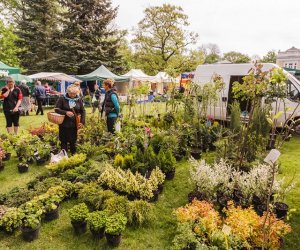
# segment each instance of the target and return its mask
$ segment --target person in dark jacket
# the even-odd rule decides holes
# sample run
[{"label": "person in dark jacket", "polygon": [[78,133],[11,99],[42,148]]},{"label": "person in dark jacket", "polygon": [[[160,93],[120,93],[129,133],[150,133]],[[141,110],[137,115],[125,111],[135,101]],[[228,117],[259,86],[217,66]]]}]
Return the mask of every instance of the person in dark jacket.
[{"label": "person in dark jacket", "polygon": [[36,115],[38,115],[40,111],[42,116],[44,114],[43,112],[43,108],[42,106],[46,96],[45,94],[45,90],[44,86],[42,86],[40,81],[37,81],[36,84],[35,89],[34,91],[36,100],[38,107],[37,112],[36,110]]},{"label": "person in dark jacket", "polygon": [[[76,153],[77,130],[82,127],[85,123],[85,111],[82,100],[79,96],[79,88],[75,85],[70,85],[67,89],[67,93],[59,98],[56,104],[55,108],[55,112],[59,114],[65,115],[63,123],[59,125],[59,139],[61,143],[61,149],[65,149],[67,151],[69,147],[72,154]],[[80,116],[80,119],[76,119]]]},{"label": "person in dark jacket", "polygon": [[1,99],[4,99],[3,104],[3,109],[6,120],[6,124],[7,132],[11,134],[15,133],[16,134],[18,133],[19,125],[19,107],[21,103],[22,99],[22,94],[21,90],[18,87],[17,88],[13,79],[9,77],[6,81],[8,83],[1,90],[0,95]]},{"label": "person in dark jacket", "polygon": [[94,113],[98,107],[99,113],[100,111],[100,104],[101,90],[100,90],[98,85],[96,84],[95,83],[94,88],[95,90],[93,96],[94,94],[93,100],[95,96],[95,99],[93,103],[93,106],[92,113]]},{"label": "person in dark jacket", "polygon": [[112,80],[108,79],[103,82],[105,91],[105,97],[104,101],[102,105],[102,114],[104,111],[107,118],[107,126],[108,132],[115,134],[115,124],[118,117],[120,111],[120,107],[117,93],[112,89],[113,84]]}]

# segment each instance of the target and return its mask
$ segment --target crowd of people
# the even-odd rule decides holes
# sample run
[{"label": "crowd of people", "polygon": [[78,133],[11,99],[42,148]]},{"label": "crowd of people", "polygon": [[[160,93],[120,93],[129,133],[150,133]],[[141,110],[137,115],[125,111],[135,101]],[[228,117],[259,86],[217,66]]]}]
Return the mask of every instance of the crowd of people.
[{"label": "crowd of people", "polygon": [[[80,87],[80,82],[74,82],[72,85],[68,86],[66,93],[58,98],[54,108],[55,112],[65,116],[63,122],[59,126],[59,138],[62,149],[69,150],[73,155],[76,151],[77,131],[85,125],[86,110],[85,110],[82,91]],[[30,89],[24,80],[18,87],[12,78],[8,77],[6,81],[6,85],[0,90],[0,97],[3,101],[3,111],[5,116],[7,132],[11,134],[17,134],[19,129],[19,120],[22,106],[22,112],[27,116],[32,108],[31,103]],[[120,112],[120,106],[118,96],[113,86],[113,81],[108,79],[103,82],[105,93],[104,100],[100,103],[101,91],[97,85],[95,85],[95,91],[93,97],[97,101],[97,105],[93,105],[93,113],[98,108],[99,112],[101,112],[101,116],[105,117],[107,125],[108,132],[115,134],[115,124]],[[48,84],[42,85],[40,81],[37,80],[33,93],[37,106],[36,115],[44,115],[43,104],[47,95],[51,90]]]}]

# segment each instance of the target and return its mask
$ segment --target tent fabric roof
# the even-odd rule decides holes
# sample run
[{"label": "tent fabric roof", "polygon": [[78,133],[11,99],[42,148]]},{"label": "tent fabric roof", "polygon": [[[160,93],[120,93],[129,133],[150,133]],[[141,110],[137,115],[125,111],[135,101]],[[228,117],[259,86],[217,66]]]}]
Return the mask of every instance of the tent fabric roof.
[{"label": "tent fabric roof", "polygon": [[148,81],[152,81],[153,80],[153,76],[150,76],[144,73],[142,70],[138,69],[131,69],[129,72],[123,75],[122,76],[130,78],[132,80]]},{"label": "tent fabric roof", "polygon": [[33,80],[29,77],[25,75],[19,74],[12,74],[8,76],[12,78],[14,78],[12,79],[16,82],[21,82],[22,80],[26,80],[28,82],[33,82]]},{"label": "tent fabric roof", "polygon": [[159,82],[163,83],[164,82],[166,83],[174,81],[173,80],[173,78],[165,72],[159,72],[156,76],[155,74],[156,81]]},{"label": "tent fabric roof", "polygon": [[84,75],[77,75],[78,78],[84,81],[90,81],[99,80],[112,79],[116,81],[117,82],[128,82],[129,78],[128,77],[120,76],[117,75],[108,70],[104,65],[102,65],[94,71],[88,74]]},{"label": "tent fabric roof", "polygon": [[19,68],[11,67],[7,65],[0,61],[0,70],[8,71],[9,74],[15,74],[20,73],[20,69]]},{"label": "tent fabric roof", "polygon": [[63,81],[70,82],[81,81],[76,78],[63,73],[51,72],[42,72],[28,76],[33,79],[41,79],[55,81]]}]

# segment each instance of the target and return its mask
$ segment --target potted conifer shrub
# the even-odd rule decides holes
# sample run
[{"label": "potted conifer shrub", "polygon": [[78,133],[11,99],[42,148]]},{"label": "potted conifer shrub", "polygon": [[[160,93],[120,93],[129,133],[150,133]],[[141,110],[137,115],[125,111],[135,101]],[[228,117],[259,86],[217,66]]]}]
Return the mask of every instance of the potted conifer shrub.
[{"label": "potted conifer shrub", "polygon": [[71,223],[73,227],[75,234],[82,234],[87,231],[86,230],[87,224],[86,219],[89,212],[88,208],[85,203],[81,203],[77,205],[76,205],[67,212],[69,212],[69,216],[71,220]]},{"label": "potted conifer shrub", "polygon": [[107,213],[104,211],[94,211],[96,212],[89,213],[87,217],[87,221],[91,232],[95,240],[96,239],[101,239],[104,237],[106,218],[107,220]]},{"label": "potted conifer shrub", "polygon": [[122,214],[120,213],[116,213],[111,216],[108,217],[106,221],[105,233],[107,241],[108,244],[115,247],[119,246],[119,245],[121,241],[121,233],[125,230],[127,222],[127,218]]}]

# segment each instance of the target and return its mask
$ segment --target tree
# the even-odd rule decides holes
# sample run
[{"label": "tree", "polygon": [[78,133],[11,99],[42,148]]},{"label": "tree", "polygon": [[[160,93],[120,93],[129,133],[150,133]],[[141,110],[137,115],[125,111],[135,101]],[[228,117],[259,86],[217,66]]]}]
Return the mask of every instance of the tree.
[{"label": "tree", "polygon": [[221,52],[219,46],[217,44],[209,43],[207,44],[203,44],[200,49],[204,53],[205,57],[205,63],[210,64],[212,64],[218,62],[221,58]]},{"label": "tree", "polygon": [[205,56],[202,50],[189,50],[187,53],[175,56],[171,59],[165,71],[169,74],[173,76],[176,76],[182,72],[188,72],[195,71],[196,67],[204,63]]},{"label": "tree", "polygon": [[246,63],[250,62],[251,58],[247,55],[243,54],[239,52],[231,51],[232,52],[225,53],[223,59],[223,60],[227,60],[233,63]]},{"label": "tree", "polygon": [[264,56],[263,57],[261,61],[261,62],[266,63],[276,63],[277,54],[274,50],[270,50],[272,51],[266,52],[268,53]]},{"label": "tree", "polygon": [[222,58],[217,54],[211,53],[213,54],[210,54],[205,57],[205,63],[210,64],[212,64],[217,62]]},{"label": "tree", "polygon": [[20,50],[15,44],[15,42],[19,39],[17,35],[15,34],[14,33],[14,28],[12,24],[5,26],[3,22],[0,19],[0,61],[7,64],[11,66],[18,67],[20,66],[20,60],[17,55],[20,51]]},{"label": "tree", "polygon": [[58,55],[52,50],[53,38],[58,31],[59,27],[59,18],[57,13],[59,13],[59,6],[56,0],[29,0],[21,2],[23,4],[18,6],[22,9],[17,10],[22,14],[22,18],[16,19],[16,34],[21,38],[16,43],[22,51],[18,54],[21,61],[21,65],[31,73],[49,70],[49,62],[57,58]]},{"label": "tree", "polygon": [[[187,32],[184,28],[188,26],[188,16],[183,13],[183,8],[168,4],[164,4],[161,6],[151,7],[144,9],[145,17],[138,23],[138,27],[135,31],[133,40],[132,41],[135,47],[135,59],[137,59],[143,67],[142,68],[147,72],[157,72],[166,69],[171,62],[174,63],[174,58],[182,56],[187,49],[187,46],[196,42],[198,35],[192,32]],[[181,65],[173,65],[177,67]]]},{"label": "tree", "polygon": [[59,51],[60,59],[56,64],[58,70],[74,74],[85,74],[94,70],[103,64],[114,70],[121,71],[121,57],[118,53],[118,50],[123,33],[118,31],[112,26],[112,22],[115,18],[117,14],[117,8],[113,8],[110,0],[62,0],[62,6],[66,10],[63,16],[62,30],[59,35],[55,38],[56,42],[54,49]]}]

